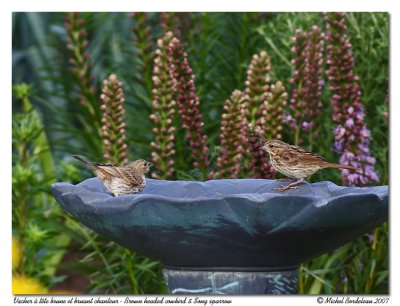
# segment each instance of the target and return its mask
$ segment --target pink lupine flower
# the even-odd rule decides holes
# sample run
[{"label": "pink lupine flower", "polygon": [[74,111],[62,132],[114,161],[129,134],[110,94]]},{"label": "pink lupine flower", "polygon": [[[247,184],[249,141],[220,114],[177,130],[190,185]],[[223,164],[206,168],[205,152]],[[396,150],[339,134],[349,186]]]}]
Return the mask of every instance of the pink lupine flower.
[{"label": "pink lupine flower", "polygon": [[365,115],[364,107],[361,101],[361,94],[358,77],[354,76],[354,62],[352,48],[346,30],[345,17],[345,13],[326,13],[325,16],[327,32],[326,36],[328,55],[328,68],[327,72],[331,93],[331,103],[333,112],[332,119],[336,123],[334,148],[337,153],[341,154],[340,163],[344,165],[350,165],[361,169],[356,172],[351,172],[347,170],[342,170],[342,178],[344,183],[348,185],[366,185],[379,181],[379,177],[374,167],[375,163],[375,159],[371,155],[369,147],[371,142],[370,133],[364,121]]}]

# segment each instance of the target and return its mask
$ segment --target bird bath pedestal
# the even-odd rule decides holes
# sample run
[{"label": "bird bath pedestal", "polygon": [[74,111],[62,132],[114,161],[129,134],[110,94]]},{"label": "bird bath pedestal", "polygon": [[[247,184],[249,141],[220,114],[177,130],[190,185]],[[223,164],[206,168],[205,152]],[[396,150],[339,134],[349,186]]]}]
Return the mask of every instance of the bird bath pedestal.
[{"label": "bird bath pedestal", "polygon": [[164,267],[163,273],[169,292],[176,294],[295,294],[297,289],[297,269],[302,262],[333,250],[370,231],[384,222],[388,216],[388,186],[363,188],[338,186],[330,182],[302,183],[300,189],[278,192],[273,189],[281,184],[274,180],[243,179],[239,180],[212,180],[208,182],[147,180],[146,188],[140,194],[116,197],[110,196],[97,178],[91,178],[77,185],[66,183],[57,183],[52,186],[53,194],[62,207],[91,229],[125,247],[162,263]]}]

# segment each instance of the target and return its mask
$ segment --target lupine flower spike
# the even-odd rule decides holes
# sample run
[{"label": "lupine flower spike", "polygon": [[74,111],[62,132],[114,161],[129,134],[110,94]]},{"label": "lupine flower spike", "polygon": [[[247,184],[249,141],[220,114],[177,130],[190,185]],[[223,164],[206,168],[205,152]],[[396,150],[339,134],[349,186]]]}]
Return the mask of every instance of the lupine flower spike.
[{"label": "lupine flower spike", "polygon": [[180,20],[179,15],[183,13],[169,12],[163,12],[159,14],[160,22],[160,26],[164,34],[167,34],[168,32],[172,32],[175,37],[180,38],[181,36],[181,30],[179,29],[180,25]]},{"label": "lupine flower spike", "polygon": [[342,177],[344,184],[353,186],[366,185],[379,181],[379,177],[374,167],[375,163],[375,158],[371,156],[370,149],[371,140],[370,133],[365,122],[365,112],[364,107],[361,101],[361,92],[358,78],[354,72],[354,60],[351,46],[346,30],[345,17],[345,13],[326,13],[325,16],[326,23],[327,57],[328,68],[327,73],[330,86],[331,96],[331,103],[333,111],[332,118],[337,125],[334,131],[335,137],[334,150],[341,155],[340,160],[340,164],[356,167],[363,170],[355,173],[352,173],[347,170],[342,170]]},{"label": "lupine flower spike", "polygon": [[115,74],[111,74],[108,79],[103,81],[103,86],[102,93],[100,97],[101,101],[102,119],[101,118],[102,128],[103,156],[106,161],[122,165],[128,162],[128,158],[127,145],[125,140],[126,124],[124,121],[124,116],[125,110],[123,105],[125,100],[121,85],[122,85]]},{"label": "lupine flower spike", "polygon": [[173,37],[172,32],[168,32],[163,38],[158,40],[157,44],[156,57],[154,61],[153,78],[153,88],[152,92],[153,96],[153,103],[152,101],[153,112],[150,116],[153,126],[152,132],[155,140],[151,142],[152,152],[152,161],[155,167],[155,171],[151,174],[153,178],[164,179],[170,179],[174,177],[175,151],[175,137],[176,129],[173,122],[176,121],[177,106],[173,89],[172,79],[169,73],[168,51],[168,47]]},{"label": "lupine flower spike", "polygon": [[319,27],[313,25],[312,30],[304,34],[301,30],[297,29],[293,41],[294,46],[292,50],[294,57],[291,62],[294,68],[294,74],[290,82],[294,85],[290,102],[291,113],[286,119],[295,134],[295,145],[302,144],[307,141],[311,151],[312,139],[317,136],[316,123],[322,107],[322,103],[320,99],[322,95],[322,89],[324,85],[323,76],[323,51],[324,35]]},{"label": "lupine flower spike", "polygon": [[132,31],[134,35],[135,58],[137,59],[137,66],[139,73],[139,81],[145,85],[149,90],[152,86],[151,75],[152,70],[148,68],[151,67],[154,56],[153,47],[154,49],[153,37],[149,19],[149,14],[144,12],[136,12],[131,14],[134,24],[132,27]]},{"label": "lupine flower spike", "polygon": [[208,177],[208,169],[209,165],[208,156],[207,136],[202,131],[204,124],[199,108],[200,104],[200,100],[195,91],[194,75],[188,61],[187,53],[184,52],[182,44],[175,36],[169,44],[169,61],[170,75],[173,81],[173,89],[177,94],[177,103],[179,107],[179,113],[182,119],[182,126],[185,131],[186,129],[186,138],[192,151],[192,155],[194,159],[193,166],[201,171],[204,177]]},{"label": "lupine flower spike", "polygon": [[90,61],[90,56],[88,52],[88,45],[87,32],[85,28],[85,21],[81,18],[79,13],[76,12],[72,13],[66,13],[65,18],[65,24],[67,32],[67,37],[68,41],[67,48],[70,53],[69,61],[72,66],[72,70],[79,88],[79,100],[89,111],[92,116],[96,115],[96,109],[97,99],[96,94],[97,90],[93,83],[92,68]]},{"label": "lupine flower spike", "polygon": [[220,144],[219,156],[217,159],[217,168],[218,170],[217,177],[222,178],[238,178],[239,175],[242,168],[241,162],[245,148],[246,138],[246,120],[247,102],[248,98],[245,94],[238,90],[235,90],[232,94],[231,98],[225,101],[224,106],[224,110],[221,121]]},{"label": "lupine flower spike", "polygon": [[261,144],[258,139],[282,139],[281,132],[283,128],[284,113],[282,108],[286,105],[287,99],[287,94],[282,83],[278,81],[276,84],[272,85],[270,76],[271,66],[269,57],[266,51],[262,51],[259,55],[254,55],[247,71],[246,89],[246,93],[249,97],[249,104],[247,115],[249,127],[250,130],[248,134],[252,136],[248,138],[249,150],[252,154],[249,166],[252,172],[253,178],[272,178],[276,175],[274,169],[272,168],[264,151],[260,150]]}]

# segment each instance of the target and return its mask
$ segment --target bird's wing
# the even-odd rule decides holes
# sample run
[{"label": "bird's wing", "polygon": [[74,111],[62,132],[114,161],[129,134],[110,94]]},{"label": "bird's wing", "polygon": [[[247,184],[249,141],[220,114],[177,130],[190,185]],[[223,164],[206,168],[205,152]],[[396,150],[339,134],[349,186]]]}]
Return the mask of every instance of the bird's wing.
[{"label": "bird's wing", "polygon": [[114,177],[118,177],[121,178],[121,176],[117,169],[119,169],[118,168],[111,164],[99,163],[94,163],[95,166],[102,171],[103,171],[108,174]]},{"label": "bird's wing", "polygon": [[290,151],[286,151],[282,156],[283,161],[288,162],[290,162],[291,165],[295,166],[301,163],[302,161],[302,159],[299,154]]},{"label": "bird's wing", "polygon": [[139,186],[143,184],[143,177],[140,175],[134,173],[134,172],[121,167],[117,168],[116,169],[121,177],[125,179],[130,184],[134,186]]},{"label": "bird's wing", "polygon": [[305,152],[302,157],[302,161],[307,164],[312,164],[316,163],[320,164],[326,162],[326,160],[322,157],[310,152]]},{"label": "bird's wing", "polygon": [[287,150],[283,155],[283,159],[287,161],[292,161],[290,162],[294,165],[303,164],[312,164],[317,163],[326,162],[324,158],[313,153],[309,152],[306,151],[299,147],[293,146],[291,146],[293,150]]}]

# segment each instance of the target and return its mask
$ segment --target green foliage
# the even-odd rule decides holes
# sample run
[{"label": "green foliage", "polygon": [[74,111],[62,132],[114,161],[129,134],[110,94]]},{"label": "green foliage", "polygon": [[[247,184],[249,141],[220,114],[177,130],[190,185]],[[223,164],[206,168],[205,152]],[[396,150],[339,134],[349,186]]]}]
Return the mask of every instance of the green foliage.
[{"label": "green foliage", "polygon": [[81,250],[86,254],[75,267],[80,273],[84,273],[89,276],[91,282],[87,293],[96,294],[154,294],[167,293],[166,288],[161,275],[161,265],[156,262],[139,255],[131,252],[124,248],[106,240],[69,218],[65,225],[68,229],[81,244]]},{"label": "green foliage", "polygon": [[[160,265],[102,239],[61,212],[49,192],[50,184],[56,180],[78,182],[91,174],[75,167],[69,156],[80,153],[90,159],[101,161],[103,153],[100,144],[100,98],[95,87],[90,94],[91,114],[78,98],[83,89],[69,61],[71,55],[67,48],[68,34],[62,13],[14,13],[13,18],[13,84],[28,82],[32,87],[21,84],[14,87],[13,116],[13,231],[23,242],[25,256],[18,271],[37,277],[48,286],[61,279],[54,278],[54,272],[69,241],[74,241],[68,248],[77,247],[86,255],[72,268],[89,276],[91,285],[87,292],[96,293],[166,293]],[[292,77],[291,53],[292,37],[298,28],[306,32],[315,24],[324,31],[325,24],[321,13],[190,13],[173,15],[179,24],[180,34],[191,67],[195,76],[196,92],[201,101],[200,108],[204,122],[203,133],[207,135],[211,167],[215,166],[219,151],[220,121],[224,102],[234,90],[245,90],[246,70],[253,55],[263,50],[267,51],[273,67],[271,78],[282,82],[290,98],[293,86],[289,81]],[[145,19],[136,19],[127,13],[81,13],[83,22],[88,44],[86,49],[93,78],[90,82],[99,88],[102,80],[112,73],[116,74],[123,84],[126,112],[125,116],[128,150],[131,159],[151,158],[152,123],[148,116],[152,113],[151,77],[153,73],[152,52],[157,40],[162,37],[164,29],[158,13],[149,13]],[[388,125],[387,120],[388,102],[388,13],[348,13],[346,19],[350,41],[353,47],[356,73],[359,77],[367,123],[372,135],[372,154],[377,160],[376,166],[381,178],[380,184],[388,184]],[[370,293],[379,294],[388,292],[388,246],[387,223],[374,231],[333,252],[306,263],[300,270],[299,293]],[[317,121],[320,134],[312,143],[312,150],[332,161],[339,160],[332,150],[334,125],[331,120],[329,89],[325,87],[321,99],[323,107]],[[177,179],[191,180],[200,177],[200,172],[187,162],[186,152],[190,152],[182,137],[177,137],[175,171]],[[324,170],[313,176],[310,181],[330,180],[340,184],[340,173],[335,170]],[[283,139],[294,143],[294,136],[290,129],[283,129]],[[146,29],[137,26],[132,32],[131,26],[145,25]]]},{"label": "green foliage", "polygon": [[53,277],[57,266],[66,246],[69,241],[68,237],[62,234],[62,224],[60,224],[60,218],[56,216],[58,209],[53,198],[49,193],[50,185],[55,181],[53,160],[49,150],[47,139],[39,116],[29,101],[29,97],[31,90],[30,86],[23,84],[12,87],[15,98],[22,101],[22,112],[13,115],[13,135],[12,139],[13,149],[12,209],[13,213],[13,235],[18,238],[21,245],[21,254],[13,254],[13,256],[23,257],[20,263],[15,269],[15,273],[34,277],[47,286],[54,284],[57,280]]},{"label": "green foliage", "polygon": [[334,251],[311,261],[308,265],[301,267],[300,271],[299,293],[319,294],[323,293],[330,294],[342,293],[347,294],[361,293],[388,294],[387,281],[388,273],[387,268],[388,256],[387,247],[388,243],[387,228],[387,222],[384,225],[374,230],[374,232],[361,238]]}]

